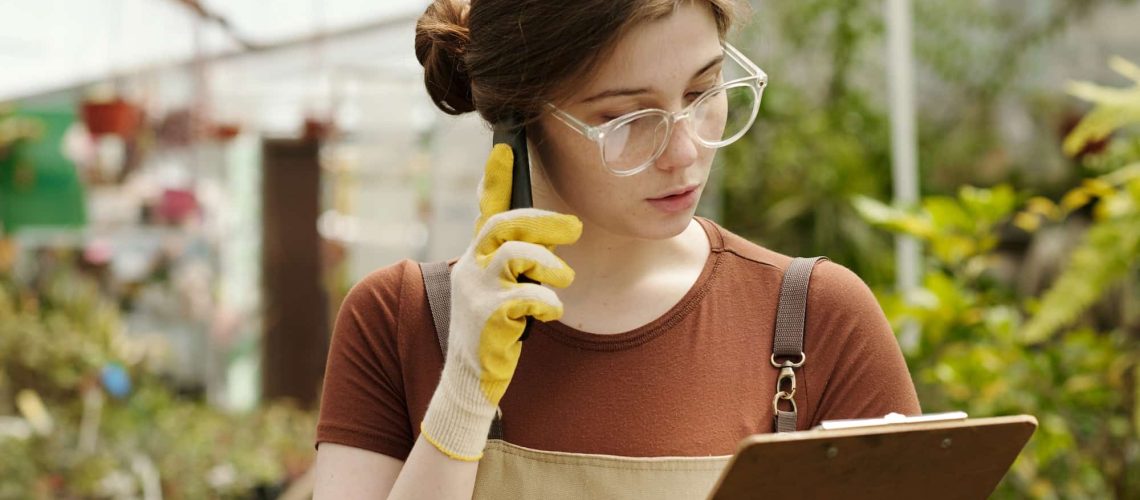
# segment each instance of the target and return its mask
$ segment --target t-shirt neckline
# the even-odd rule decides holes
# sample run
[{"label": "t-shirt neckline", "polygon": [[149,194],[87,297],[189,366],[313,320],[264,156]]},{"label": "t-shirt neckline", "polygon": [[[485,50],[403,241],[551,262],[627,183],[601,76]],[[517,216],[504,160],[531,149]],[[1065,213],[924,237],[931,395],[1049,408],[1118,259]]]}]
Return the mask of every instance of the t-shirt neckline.
[{"label": "t-shirt neckline", "polygon": [[718,226],[711,221],[702,217],[694,217],[705,231],[710,245],[710,251],[700,275],[691,287],[673,307],[662,315],[646,324],[629,331],[613,334],[599,334],[587,332],[571,327],[559,321],[539,324],[534,327],[540,330],[539,335],[547,335],[555,341],[581,349],[601,351],[614,351],[632,348],[650,341],[668,331],[696,308],[708,291],[711,280],[720,261],[723,247],[723,236]]}]

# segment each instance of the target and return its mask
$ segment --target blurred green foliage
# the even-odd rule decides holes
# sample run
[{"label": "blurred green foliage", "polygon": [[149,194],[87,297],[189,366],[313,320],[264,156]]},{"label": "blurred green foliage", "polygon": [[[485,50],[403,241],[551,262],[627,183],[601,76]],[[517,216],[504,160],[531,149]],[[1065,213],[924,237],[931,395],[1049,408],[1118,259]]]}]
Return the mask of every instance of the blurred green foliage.
[{"label": "blurred green foliage", "polygon": [[859,58],[865,45],[881,38],[881,12],[869,2],[814,1],[765,3],[738,37],[738,43],[771,77],[763,98],[760,115],[749,134],[732,146],[718,153],[723,170],[723,223],[736,233],[791,255],[825,255],[853,269],[872,282],[889,282],[892,269],[890,239],[862,222],[847,200],[857,193],[883,198],[890,191],[890,153],[889,126],[885,107],[875,101],[874,92],[856,79],[869,73]]},{"label": "blurred green foliage", "polygon": [[[124,337],[116,307],[101,294],[95,282],[72,267],[62,266],[33,283],[24,283],[9,272],[15,253],[11,243],[0,239],[0,368],[0,498],[142,498],[148,481],[160,489],[163,498],[247,498],[259,487],[276,487],[306,471],[311,461],[315,414],[276,403],[245,414],[228,414],[197,400],[181,396],[151,370],[154,352]],[[100,377],[107,366],[122,367],[129,374],[131,387],[125,395]]]},{"label": "blurred green foliage", "polygon": [[[1058,201],[1017,192],[1007,184],[985,189],[964,186],[956,196],[927,196],[919,209],[895,208],[861,195],[853,203],[867,220],[891,232],[919,238],[930,251],[923,287],[909,297],[890,292],[879,297],[897,329],[909,321],[920,326],[919,342],[905,350],[925,411],[961,409],[975,416],[1029,413],[1038,417],[1041,427],[995,495],[999,498],[1137,498],[1140,494],[1140,383],[1140,150],[1137,135],[1127,127],[1140,124],[1140,68],[1117,59],[1112,66],[1137,82],[1131,89],[1108,89],[1085,83],[1072,85],[1072,92],[1097,105],[1066,139],[1066,152],[1076,155],[1088,144],[1118,132],[1107,151],[1089,161],[1105,172],[1073,188]],[[1043,295],[1026,295],[1014,287],[1006,269],[1012,264],[1016,273],[1029,271],[1018,258],[1004,255],[999,246],[1004,233],[1019,231],[1032,234],[1050,226],[1064,226],[1084,216],[1092,219],[1059,274]],[[1116,303],[1118,312],[1106,322],[1098,320],[1094,306],[1105,301]]]},{"label": "blurred green foliage", "polygon": [[[756,124],[746,138],[718,153],[723,171],[724,200],[721,220],[730,230],[789,255],[826,255],[850,268],[874,286],[893,283],[892,237],[873,230],[858,215],[849,201],[856,194],[883,200],[891,198],[890,131],[883,2],[867,0],[806,0],[755,3],[754,16],[734,37],[734,41],[771,76]],[[923,194],[953,195],[962,184],[990,186],[1006,182],[1054,195],[1065,191],[1083,175],[1063,159],[1056,142],[1069,105],[1056,89],[1040,88],[1041,50],[1072,26],[1104,7],[1133,3],[1137,0],[1072,0],[995,2],[984,0],[930,0],[913,3],[915,56],[918,73],[918,144]],[[1021,144],[1001,132],[1001,125],[1010,120],[1010,106],[1026,114],[1019,123],[1029,127],[1027,144]]]},{"label": "blurred green foliage", "polygon": [[[1065,0],[1037,1],[937,0],[914,2],[914,46],[918,75],[918,141],[922,202],[915,207],[890,206],[890,133],[883,3],[864,0],[807,0],[757,3],[754,19],[733,41],[771,75],[757,123],[745,139],[719,153],[724,183],[723,222],[730,230],[789,255],[825,255],[851,268],[873,287],[898,332],[908,323],[922,333],[903,347],[926,412],[964,410],[977,417],[1025,413],[1036,415],[1042,426],[997,492],[996,498],[1140,498],[1140,343],[1140,209],[1140,139],[1135,130],[1140,119],[1140,88],[1105,88],[1086,83],[1071,85],[1070,93],[1096,105],[1078,125],[1082,110],[1047,76],[1061,61],[1048,59],[1051,44],[1094,13],[1136,0]],[[905,298],[894,292],[894,235],[909,234],[925,243],[926,265],[921,289]],[[1140,69],[1119,59],[1110,64],[1119,73],[1140,83]]]}]

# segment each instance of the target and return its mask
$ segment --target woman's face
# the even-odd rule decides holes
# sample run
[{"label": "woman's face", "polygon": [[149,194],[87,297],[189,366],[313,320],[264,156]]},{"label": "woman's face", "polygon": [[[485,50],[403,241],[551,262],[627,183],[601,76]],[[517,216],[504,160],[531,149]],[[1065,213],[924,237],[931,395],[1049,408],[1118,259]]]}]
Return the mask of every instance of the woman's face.
[{"label": "woman's face", "polygon": [[[597,144],[546,112],[539,120],[531,135],[533,148],[541,165],[536,171],[535,196],[549,209],[576,215],[582,219],[588,231],[600,229],[616,235],[646,239],[664,239],[680,234],[688,226],[707,179],[715,151],[698,144],[691,136],[691,123],[687,120],[676,123],[664,152],[650,167],[639,173],[628,177],[615,176],[603,166]],[[701,2],[687,2],[669,17],[634,27],[618,42],[610,56],[602,61],[594,78],[556,106],[592,126],[598,126],[616,117],[641,109],[658,108],[674,112],[681,110],[703,92],[718,83],[723,53],[715,20],[709,6]]]}]

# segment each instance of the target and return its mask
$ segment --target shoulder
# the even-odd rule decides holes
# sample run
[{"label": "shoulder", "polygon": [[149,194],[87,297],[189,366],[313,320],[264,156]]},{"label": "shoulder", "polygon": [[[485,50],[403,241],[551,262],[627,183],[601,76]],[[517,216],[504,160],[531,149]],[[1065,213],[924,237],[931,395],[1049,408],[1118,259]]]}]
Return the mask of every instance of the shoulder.
[{"label": "shoulder", "polygon": [[417,262],[406,260],[373,271],[354,285],[341,304],[334,329],[327,362],[317,435],[317,442],[330,442],[380,453],[404,460],[416,439],[409,414],[409,404],[421,405],[424,391],[405,371],[408,367],[425,366],[439,355],[419,347],[415,336],[425,330],[416,324],[429,321],[416,305],[425,301],[421,275]]},{"label": "shoulder", "polygon": [[791,262],[792,258],[757,244],[732,232],[709,219],[697,218],[708,234],[712,252],[729,258],[731,262],[770,271],[783,272]]},{"label": "shoulder", "polygon": [[864,281],[852,271],[843,265],[830,261],[824,261],[817,264],[813,271],[809,289],[809,307],[814,303],[818,305],[817,309],[824,309],[833,313],[863,313],[868,312],[881,313],[878,303],[874,295]]},{"label": "shoulder", "polygon": [[[845,266],[828,260],[823,260],[814,267],[809,284],[809,315],[823,314],[829,316],[869,311],[876,312],[880,311],[874,296],[861,278]],[[713,250],[729,260],[728,264],[733,270],[745,268],[780,280],[793,261],[792,257],[762,246],[734,233],[707,219],[699,219],[709,233]]]},{"label": "shoulder", "polygon": [[400,320],[406,313],[405,309],[424,300],[425,293],[423,289],[421,272],[416,262],[405,259],[369,273],[352,287],[341,304],[334,332],[334,342],[338,340],[369,345],[374,349],[381,347],[380,343],[395,344],[400,332]]},{"label": "shoulder", "polygon": [[909,381],[905,364],[892,328],[873,292],[853,271],[837,263],[827,261],[817,264],[810,280],[807,305],[805,331],[805,349],[814,354],[815,360],[822,362],[814,367],[812,371],[824,370],[833,373],[829,378],[863,372],[869,362],[884,365],[884,376],[899,384],[900,394],[913,394],[913,387],[906,391],[902,381]]},{"label": "shoulder", "polygon": [[373,306],[392,301],[398,301],[407,290],[408,286],[422,279],[418,263],[405,259],[393,264],[374,270],[359,281],[352,287],[345,299],[344,305],[357,306]]}]

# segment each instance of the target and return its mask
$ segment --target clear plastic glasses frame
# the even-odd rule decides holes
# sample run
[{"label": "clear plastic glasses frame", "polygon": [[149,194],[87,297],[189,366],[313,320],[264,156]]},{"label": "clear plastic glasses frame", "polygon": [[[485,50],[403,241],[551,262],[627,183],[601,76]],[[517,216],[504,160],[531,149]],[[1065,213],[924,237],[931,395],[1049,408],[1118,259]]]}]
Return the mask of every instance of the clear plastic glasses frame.
[{"label": "clear plastic glasses frame", "polygon": [[[726,97],[730,90],[742,88],[748,89],[755,94],[749,115],[741,129],[730,136],[714,141],[703,138],[691,128],[690,136],[705,148],[715,149],[729,145],[745,135],[755,121],[764,89],[768,81],[768,75],[729,43],[723,41],[722,45],[726,57],[735,62],[744,70],[745,76],[728,80],[704,92],[678,113],[656,108],[641,109],[610,120],[598,126],[592,126],[558,108],[551,103],[545,104],[553,116],[597,144],[602,163],[613,175],[630,176],[644,171],[663,154],[669,143],[676,123],[692,117],[696,109],[719,92],[724,92]],[[665,128],[661,134],[661,140],[654,139],[653,151],[646,160],[632,167],[614,168],[607,159],[607,139],[628,124],[646,117],[659,117]],[[728,102],[729,107],[734,103]]]}]

